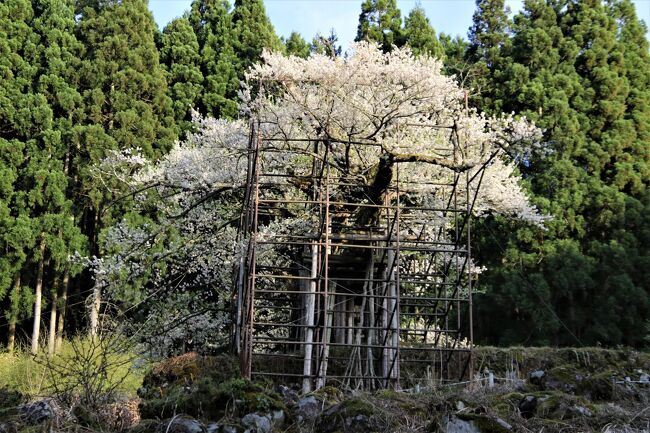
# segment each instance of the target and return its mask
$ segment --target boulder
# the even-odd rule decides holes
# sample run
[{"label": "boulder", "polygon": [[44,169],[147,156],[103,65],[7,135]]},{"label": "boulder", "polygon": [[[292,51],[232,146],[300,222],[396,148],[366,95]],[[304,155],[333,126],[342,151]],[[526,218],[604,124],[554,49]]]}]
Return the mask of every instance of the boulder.
[{"label": "boulder", "polygon": [[538,403],[538,397],[531,395],[525,395],[519,403],[518,406],[521,416],[527,419],[532,417],[536,414]]},{"label": "boulder", "polygon": [[386,431],[390,427],[386,424],[386,420],[378,414],[378,409],[370,402],[360,398],[351,398],[339,404],[334,405],[323,411],[317,420],[316,427],[316,431],[324,433],[342,432],[345,433],[361,433],[381,431]]},{"label": "boulder", "polygon": [[310,421],[316,419],[319,415],[322,409],[323,405],[316,397],[310,395],[302,398],[297,401],[297,408],[295,413],[296,419],[299,423],[306,421]]},{"label": "boulder", "polygon": [[541,370],[537,370],[530,373],[529,376],[530,383],[534,385],[542,386],[543,383],[542,383],[545,376],[545,372]]},{"label": "boulder", "polygon": [[214,422],[210,422],[206,427],[206,433],[218,433],[221,431],[222,427],[220,424]]},{"label": "boulder", "polygon": [[270,433],[272,430],[272,423],[270,417],[267,415],[263,415],[256,413],[251,413],[244,416],[241,420],[241,425],[245,428],[247,433]]},{"label": "boulder", "polygon": [[513,431],[513,427],[508,423],[500,418],[486,415],[482,413],[478,414],[474,413],[457,413],[456,415],[449,418],[444,431],[448,433],[505,433]]},{"label": "boulder", "polygon": [[18,407],[18,413],[22,422],[29,425],[33,425],[40,424],[54,418],[54,409],[50,400],[42,399],[19,406]]},{"label": "boulder", "polygon": [[201,422],[195,419],[188,417],[175,417],[168,420],[163,421],[158,430],[164,433],[207,433],[206,429]]},{"label": "boulder", "polygon": [[282,398],[285,404],[292,404],[298,402],[299,399],[299,395],[297,391],[289,387],[283,385],[279,385],[276,390],[276,391]]},{"label": "boulder", "polygon": [[283,410],[276,410],[270,413],[270,418],[273,426],[276,427],[282,427],[284,424],[286,418],[285,413]]}]

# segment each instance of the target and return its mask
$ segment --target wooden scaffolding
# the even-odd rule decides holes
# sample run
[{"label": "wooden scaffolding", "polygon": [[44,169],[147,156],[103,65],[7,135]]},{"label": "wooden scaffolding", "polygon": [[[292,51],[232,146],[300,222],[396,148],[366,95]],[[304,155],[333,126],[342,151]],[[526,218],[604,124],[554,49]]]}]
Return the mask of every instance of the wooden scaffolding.
[{"label": "wooden scaffolding", "polygon": [[[301,384],[305,392],[323,387],[326,382],[346,385],[352,388],[401,388],[468,379],[472,373],[472,288],[470,219],[483,170],[468,171],[448,169],[449,175],[443,183],[400,180],[399,163],[369,186],[344,171],[336,160],[345,157],[351,146],[379,146],[373,142],[354,143],[325,139],[266,138],[254,123],[250,139],[248,181],[241,226],[244,251],[240,262],[235,294],[235,345],[240,354],[243,375],[247,377],[267,376]],[[308,217],[307,230],[272,231],[264,228],[298,214]],[[438,205],[425,205],[413,199],[412,190],[425,186]],[[292,167],[281,171],[275,163],[280,151],[285,159],[300,158],[302,170]],[[456,144],[451,159],[459,160]],[[277,260],[267,260],[269,253]]]}]

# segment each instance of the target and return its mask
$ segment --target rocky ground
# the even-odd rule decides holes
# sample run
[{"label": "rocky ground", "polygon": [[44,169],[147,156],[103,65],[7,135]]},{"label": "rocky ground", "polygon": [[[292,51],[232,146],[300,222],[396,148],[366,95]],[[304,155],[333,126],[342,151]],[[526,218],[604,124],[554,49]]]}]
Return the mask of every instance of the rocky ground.
[{"label": "rocky ground", "polygon": [[516,348],[510,349],[481,348],[476,353],[476,365],[482,380],[471,385],[423,386],[406,391],[383,390],[372,392],[343,390],[331,385],[309,395],[300,395],[294,387],[268,382],[255,383],[239,378],[236,360],[226,356],[208,357],[189,354],[167,360],[155,366],[145,379],[138,398],[113,403],[92,411],[78,407],[64,407],[54,398],[30,400],[6,390],[0,393],[0,433],[72,431],[142,433],[221,433],[320,432],[324,433],[403,432],[493,433],[498,432],[650,432],[650,355],[629,350]]}]

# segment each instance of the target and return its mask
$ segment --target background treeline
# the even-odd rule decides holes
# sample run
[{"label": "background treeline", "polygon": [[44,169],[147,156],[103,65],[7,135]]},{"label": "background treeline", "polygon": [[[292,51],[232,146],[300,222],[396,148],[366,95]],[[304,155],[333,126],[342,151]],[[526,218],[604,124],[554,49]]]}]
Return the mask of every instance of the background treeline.
[{"label": "background treeline", "polygon": [[[537,206],[553,218],[545,231],[493,216],[475,221],[472,234],[479,262],[489,268],[479,279],[480,294],[475,296],[476,338],[481,343],[579,345],[593,344],[642,346],[650,343],[650,189],[650,63],[645,25],[638,20],[630,0],[526,0],[523,11],[512,18],[502,0],[479,0],[468,40],[435,34],[422,8],[416,6],[404,19],[394,0],[365,0],[361,5],[357,39],[377,41],[386,50],[409,44],[415,54],[443,58],[446,69],[471,89],[470,104],[486,112],[522,112],[543,128],[551,151],[546,157],[521,159],[520,169]],[[258,60],[265,47],[304,57],[311,52],[341,55],[335,34],[314,37],[310,44],[295,32],[285,41],[276,35],[260,0],[194,0],[189,11],[159,32],[145,0],[4,0],[0,5],[0,314],[0,343],[12,348],[16,337],[34,344],[48,336],[48,348],[53,351],[64,332],[71,334],[84,326],[93,287],[92,275],[67,258],[72,255],[101,256],[101,230],[129,213],[129,200],[111,195],[92,170],[110,149],[140,149],[148,158],[157,158],[191,127],[192,109],[213,117],[237,118],[237,94],[244,71]]]}]

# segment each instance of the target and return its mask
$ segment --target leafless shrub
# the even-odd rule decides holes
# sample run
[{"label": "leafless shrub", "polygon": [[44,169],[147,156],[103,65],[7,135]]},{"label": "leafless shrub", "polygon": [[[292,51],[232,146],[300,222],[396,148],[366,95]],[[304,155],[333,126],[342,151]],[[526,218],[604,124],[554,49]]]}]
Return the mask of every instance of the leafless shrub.
[{"label": "leafless shrub", "polygon": [[104,321],[95,336],[79,335],[69,340],[60,353],[53,355],[41,355],[36,357],[36,362],[43,366],[47,377],[47,386],[45,391],[70,407],[77,406],[89,411],[94,411],[113,403],[123,390],[128,388],[128,382],[134,378],[133,371],[136,359],[138,357],[133,340],[122,333],[120,327]]}]

